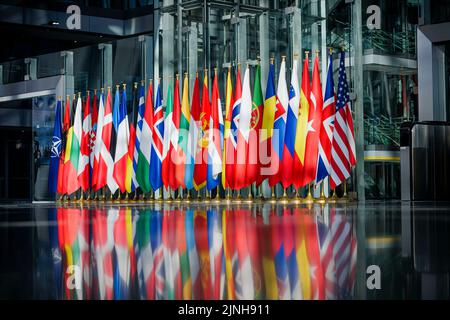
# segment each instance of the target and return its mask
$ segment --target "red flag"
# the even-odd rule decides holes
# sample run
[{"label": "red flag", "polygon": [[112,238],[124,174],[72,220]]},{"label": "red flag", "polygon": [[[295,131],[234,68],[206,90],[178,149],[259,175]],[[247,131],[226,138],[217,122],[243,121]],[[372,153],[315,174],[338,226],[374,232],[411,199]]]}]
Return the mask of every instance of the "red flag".
[{"label": "red flag", "polygon": [[95,189],[96,180],[94,178],[94,173],[98,166],[98,163],[95,157],[94,152],[96,138],[96,134],[98,119],[98,115],[97,96],[96,89],[95,91],[93,100],[92,113],[92,123],[90,137],[90,144],[89,148],[90,156],[90,164],[92,172],[91,175],[91,185],[92,189]]},{"label": "red flag", "polygon": [[78,176],[78,180],[83,191],[85,191],[89,188],[90,168],[89,164],[90,150],[91,121],[90,102],[90,96],[88,91],[87,95],[83,110],[82,136],[81,144],[80,147],[81,159],[79,163],[80,168],[78,168],[78,171],[81,172]]},{"label": "red flag", "polygon": [[309,118],[308,119],[306,143],[305,156],[305,161],[303,173],[302,186],[309,184],[315,180],[318,156],[318,148],[322,118],[323,101],[322,88],[320,80],[319,65],[319,58],[316,57],[313,71],[312,86],[310,102]]},{"label": "red flag", "polygon": [[325,280],[321,261],[316,217],[313,217],[308,214],[304,214],[304,218],[306,233],[306,248],[309,264],[311,287],[311,295],[312,299],[317,300],[325,300]]},{"label": "red flag", "polygon": [[228,187],[232,189],[236,189],[235,174],[235,165],[237,153],[237,141],[238,119],[241,103],[242,91],[242,87],[240,75],[240,70],[238,66],[236,74],[234,97],[233,97],[230,110],[228,117],[230,122],[230,128],[229,135],[226,142],[226,180]]},{"label": "red flag", "polygon": [[195,240],[198,252],[199,257],[200,273],[200,278],[202,286],[203,292],[203,299],[207,300],[211,300],[211,283],[210,260],[208,244],[208,239],[207,220],[205,212],[195,212],[194,223],[195,236]]},{"label": "red flag", "polygon": [[208,77],[206,71],[205,73],[203,84],[202,95],[201,112],[198,119],[195,117],[196,121],[199,121],[199,130],[197,150],[195,159],[194,176],[194,185],[197,191],[203,188],[206,184],[207,175],[208,143],[208,136],[210,113],[210,103],[208,85]]},{"label": "red flag", "polygon": [[64,170],[65,150],[67,138],[67,134],[70,126],[70,103],[69,96],[67,96],[65,108],[64,113],[63,126],[63,130],[62,137],[63,137],[61,149],[60,162],[58,174],[58,178],[57,191],[60,194],[65,194],[66,192],[66,182],[64,178]]},{"label": "red flag", "polygon": [[180,123],[180,116],[181,108],[180,104],[179,87],[179,80],[177,75],[175,84],[174,93],[174,101],[172,117],[173,125],[174,132],[172,133],[173,137],[170,138],[175,140],[173,144],[171,140],[172,149],[171,147],[171,153],[166,156],[170,156],[171,160],[169,163],[169,168],[170,172],[169,179],[169,185],[173,191],[184,185],[184,176],[180,179],[178,179],[176,174],[177,170],[177,164],[182,163],[180,158],[177,156],[179,155],[178,150],[179,129]]}]

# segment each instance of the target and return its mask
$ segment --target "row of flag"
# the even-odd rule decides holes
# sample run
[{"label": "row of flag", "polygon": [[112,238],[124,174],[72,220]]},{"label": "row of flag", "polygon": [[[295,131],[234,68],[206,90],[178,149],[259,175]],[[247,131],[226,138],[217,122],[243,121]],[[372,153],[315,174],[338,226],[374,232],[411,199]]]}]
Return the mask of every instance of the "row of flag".
[{"label": "row of flag", "polygon": [[56,297],[63,299],[216,299],[269,299],[278,300],[303,299],[307,300],[346,299],[354,296],[357,243],[351,220],[337,208],[331,208],[327,215],[304,208],[286,208],[277,212],[274,208],[264,216],[246,209],[226,210],[175,210],[166,208],[162,210],[118,208],[98,209],[63,208],[51,209],[49,221],[57,221],[57,227],[51,226],[50,231]]},{"label": "row of flag", "polygon": [[345,65],[345,53],[341,52],[338,87],[336,93],[333,78],[333,62],[331,54],[324,95],[319,72],[319,57],[315,58],[311,82],[309,72],[309,57],[304,60],[301,88],[297,79],[298,61],[293,61],[291,82],[289,88],[286,79],[286,62],[283,57],[280,68],[277,88],[275,88],[275,65],[270,63],[265,99],[262,94],[260,65],[256,66],[255,81],[251,90],[249,66],[245,69],[243,82],[237,67],[234,88],[232,84],[232,68],[227,71],[224,118],[220,97],[217,70],[214,75],[211,100],[209,94],[207,70],[204,77],[200,96],[200,81],[197,75],[190,101],[188,74],[184,78],[181,91],[178,75],[173,86],[169,83],[164,111],[160,83],[157,87],[155,101],[151,82],[146,95],[144,84],[134,86],[131,106],[127,104],[126,89],[117,86],[114,97],[110,89],[91,99],[89,91],[84,102],[80,95],[71,102],[68,96],[62,113],[62,101],[57,102],[49,183],[49,191],[69,195],[80,189],[96,191],[106,186],[113,194],[117,191],[130,193],[139,188],[144,194],[164,187],[172,189],[216,189],[220,184],[225,188],[238,190],[268,179],[270,187],[280,183],[286,188],[290,186],[297,188],[320,182],[329,177],[332,190],[350,177],[351,169],[356,163],[354,133]]}]

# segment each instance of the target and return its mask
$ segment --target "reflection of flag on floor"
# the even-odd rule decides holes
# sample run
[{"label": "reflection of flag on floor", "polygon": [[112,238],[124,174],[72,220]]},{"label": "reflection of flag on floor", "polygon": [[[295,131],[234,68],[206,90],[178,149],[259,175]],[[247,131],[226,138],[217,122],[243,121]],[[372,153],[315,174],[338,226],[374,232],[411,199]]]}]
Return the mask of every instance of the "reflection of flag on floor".
[{"label": "reflection of flag on floor", "polygon": [[207,300],[211,300],[211,281],[210,262],[210,258],[208,246],[207,216],[205,212],[197,211],[194,217],[195,239],[196,245],[198,249],[199,260],[200,264],[200,278],[202,287],[203,295],[203,299]]},{"label": "reflection of flag on floor", "polygon": [[274,255],[272,244],[272,228],[269,221],[264,221],[261,228],[259,233],[262,244],[262,264],[264,276],[265,298],[271,300],[278,300],[278,292],[277,277],[275,268]]},{"label": "reflection of flag on floor", "polygon": [[175,234],[175,242],[178,250],[180,265],[182,293],[180,299],[189,300],[192,298],[192,283],[190,273],[189,257],[188,253],[187,242],[187,234],[185,214],[183,211],[177,209],[175,219],[176,219]]},{"label": "reflection of flag on floor", "polygon": [[284,235],[285,253],[286,260],[288,269],[290,289],[291,291],[291,299],[296,300],[301,300],[302,296],[301,285],[299,275],[299,270],[297,260],[296,250],[295,249],[294,228],[293,226],[294,220],[290,213],[290,209],[284,209],[283,216],[282,226],[282,230]]},{"label": "reflection of flag on floor", "polygon": [[153,253],[150,238],[150,211],[145,210],[140,212],[136,227],[137,243],[136,250],[137,248],[137,266],[139,290],[141,299],[145,299],[153,300],[155,296],[155,275],[153,271]]},{"label": "reflection of flag on floor", "polygon": [[337,298],[337,285],[335,264],[334,260],[333,251],[333,247],[332,234],[330,228],[323,222],[321,217],[318,217],[317,227],[318,229],[318,235],[320,243],[320,254],[322,266],[324,274],[325,286],[325,298],[328,300],[333,300]]},{"label": "reflection of flag on floor", "polygon": [[164,255],[162,241],[162,214],[156,211],[152,213],[151,220],[151,230],[150,234],[151,240],[151,245],[153,249],[154,259],[154,264],[153,271],[155,274],[155,300],[164,300],[165,280],[164,259]]},{"label": "reflection of flag on floor", "polygon": [[260,300],[264,298],[264,276],[261,258],[261,245],[259,241],[262,239],[258,236],[258,228],[261,228],[260,223],[262,224],[260,217],[254,216],[249,212],[245,216],[246,224],[246,229],[248,248],[251,261],[252,270],[253,275],[254,295],[255,300]]},{"label": "reflection of flag on floor", "polygon": [[191,210],[187,210],[185,213],[186,237],[186,243],[188,252],[189,262],[189,267],[191,279],[192,287],[192,299],[197,299],[197,300],[202,298],[202,286],[200,276],[200,271],[199,258],[197,249],[196,245],[194,225],[194,212]]},{"label": "reflection of flag on floor", "polygon": [[325,283],[323,270],[321,261],[319,243],[316,216],[311,217],[308,213],[304,215],[306,230],[306,249],[308,257],[311,283],[311,298],[315,300],[325,300]]},{"label": "reflection of flag on floor", "polygon": [[80,145],[80,155],[78,173],[79,171],[78,178],[81,187],[84,192],[90,187],[90,168],[89,164],[90,150],[91,119],[90,102],[90,96],[88,91],[84,107],[82,127],[82,135]]},{"label": "reflection of flag on floor", "polygon": [[272,243],[274,255],[275,269],[277,278],[278,290],[278,300],[290,300],[290,295],[291,297],[288,269],[285,256],[285,245],[283,240],[283,236],[284,232],[282,222],[282,217],[275,214],[270,216],[270,220],[272,235]]},{"label": "reflection of flag on floor", "polygon": [[232,212],[225,209],[222,215],[222,227],[223,243],[223,247],[225,263],[226,282],[227,294],[227,298],[230,300],[234,300],[235,298],[234,273],[233,275],[233,258],[235,254],[235,237],[234,222]]},{"label": "reflection of flag on floor", "polygon": [[236,279],[235,284],[236,299],[241,300],[249,300],[254,299],[254,287],[251,260],[247,240],[246,221],[245,216],[250,212],[243,210],[236,210],[235,214],[236,246],[236,250],[238,254],[238,266],[235,275]]},{"label": "reflection of flag on floor", "polygon": [[150,168],[150,180],[153,190],[155,191],[162,187],[162,170],[163,150],[164,128],[164,121],[162,103],[161,98],[160,85],[158,84],[154,114],[154,124],[152,128],[152,149],[150,161],[151,161]]},{"label": "reflection of flag on floor", "polygon": [[295,222],[294,228],[295,232],[295,244],[297,260],[298,265],[301,284],[302,294],[303,299],[307,300],[311,300],[311,288],[310,269],[306,246],[307,237],[305,216],[309,214],[307,209],[295,208],[293,210]]},{"label": "reflection of flag on floor", "polygon": [[211,279],[212,283],[211,287],[212,291],[212,299],[216,300],[220,300],[221,290],[222,260],[223,254],[222,248],[223,238],[221,224],[221,220],[217,211],[215,210],[208,210],[207,213],[208,242],[209,248],[210,259]]}]

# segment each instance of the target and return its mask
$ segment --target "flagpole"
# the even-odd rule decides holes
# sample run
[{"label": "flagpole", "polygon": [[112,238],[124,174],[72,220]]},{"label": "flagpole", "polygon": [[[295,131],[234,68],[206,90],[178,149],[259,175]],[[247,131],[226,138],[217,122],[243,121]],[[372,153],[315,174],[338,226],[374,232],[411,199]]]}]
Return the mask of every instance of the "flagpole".
[{"label": "flagpole", "polygon": [[324,204],[327,202],[327,198],[326,198],[324,190],[325,190],[325,184],[323,180],[321,183],[321,187],[320,196],[316,201],[317,203]]},{"label": "flagpole", "polygon": [[304,200],[304,201],[306,204],[310,204],[314,203],[314,198],[312,196],[311,188],[311,184],[308,184],[308,192],[307,196]]},{"label": "flagpole", "polygon": [[349,200],[349,198],[347,190],[347,180],[344,180],[343,184],[344,192],[342,198],[341,197],[340,202],[348,202]]}]

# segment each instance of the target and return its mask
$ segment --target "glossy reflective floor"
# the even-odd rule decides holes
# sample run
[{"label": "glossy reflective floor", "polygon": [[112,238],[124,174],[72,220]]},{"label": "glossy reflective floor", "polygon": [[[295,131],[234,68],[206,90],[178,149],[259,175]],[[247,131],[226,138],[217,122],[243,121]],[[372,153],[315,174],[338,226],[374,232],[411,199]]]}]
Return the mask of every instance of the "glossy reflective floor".
[{"label": "glossy reflective floor", "polygon": [[315,204],[311,206],[288,204],[233,204],[228,206],[216,204],[102,204],[92,205],[68,204],[59,206],[48,204],[0,206],[0,299],[274,299],[448,299],[450,295],[450,205],[427,203],[367,203],[363,204]]}]

